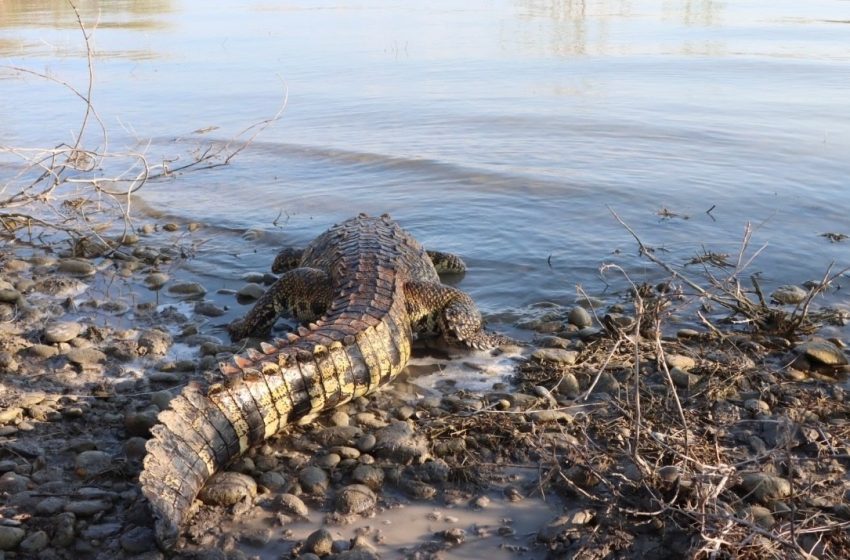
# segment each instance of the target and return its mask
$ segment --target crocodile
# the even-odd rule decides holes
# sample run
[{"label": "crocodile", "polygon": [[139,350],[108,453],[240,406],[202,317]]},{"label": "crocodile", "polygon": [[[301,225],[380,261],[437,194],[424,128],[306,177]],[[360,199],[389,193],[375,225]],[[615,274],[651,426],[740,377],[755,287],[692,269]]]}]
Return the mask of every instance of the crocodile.
[{"label": "crocodile", "polygon": [[260,342],[260,350],[250,348],[221,364],[206,389],[188,385],[159,416],[147,446],[140,483],[155,520],[155,536],[162,550],[174,547],[195,499],[207,479],[250,448],[256,446],[296,420],[307,418],[373,391],[393,379],[407,366],[415,333],[435,333],[451,344],[474,348],[493,348],[509,340],[485,329],[481,315],[468,294],[439,282],[438,268],[455,271],[464,269],[462,260],[450,254],[426,251],[417,241],[386,214],[376,218],[362,214],[328,229],[301,251],[281,252],[273,268],[282,274],[242,320],[234,324],[230,335],[238,339],[248,335],[267,337],[278,316],[287,313],[308,324],[284,338]]}]

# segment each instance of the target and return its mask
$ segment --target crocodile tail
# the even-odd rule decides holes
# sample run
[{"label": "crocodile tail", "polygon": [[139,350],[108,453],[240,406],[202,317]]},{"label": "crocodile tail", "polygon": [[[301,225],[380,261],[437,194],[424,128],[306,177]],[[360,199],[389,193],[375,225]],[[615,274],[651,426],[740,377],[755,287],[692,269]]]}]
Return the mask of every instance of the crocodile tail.
[{"label": "crocodile tail", "polygon": [[170,408],[160,413],[159,422],[151,431],[153,436],[146,444],[147,453],[140,479],[143,496],[147,498],[155,519],[155,533],[158,544],[164,549],[172,548],[176,543],[182,525],[189,515],[196,496],[208,478],[239,454],[242,444],[231,420],[209,399],[193,388],[188,388],[171,401]]}]

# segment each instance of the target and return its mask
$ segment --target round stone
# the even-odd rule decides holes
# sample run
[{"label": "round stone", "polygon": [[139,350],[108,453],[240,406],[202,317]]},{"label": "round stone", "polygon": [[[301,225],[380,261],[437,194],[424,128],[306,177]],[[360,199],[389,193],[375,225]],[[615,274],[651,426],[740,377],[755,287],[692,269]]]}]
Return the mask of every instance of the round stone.
[{"label": "round stone", "polygon": [[336,508],[338,512],[345,514],[357,514],[362,513],[374,507],[377,500],[375,493],[367,486],[360,484],[355,484],[346,487],[341,490],[336,500]]},{"label": "round stone", "polygon": [[154,272],[146,276],[143,282],[148,289],[154,290],[158,290],[169,280],[169,276],[167,274],[158,272]]},{"label": "round stone", "polygon": [[20,475],[12,471],[10,471],[0,476],[0,493],[13,494],[25,491],[29,484],[30,480],[25,476]]},{"label": "round stone", "polygon": [[299,481],[304,491],[311,494],[319,494],[323,493],[327,490],[329,483],[328,477],[324,470],[315,466],[308,466],[299,473]]},{"label": "round stone", "polygon": [[95,267],[90,263],[81,259],[69,258],[60,260],[58,266],[59,271],[73,276],[84,277],[94,275],[96,271]]},{"label": "round stone", "polygon": [[843,351],[834,344],[827,340],[816,337],[795,347],[794,352],[798,355],[803,355],[811,362],[828,366],[839,366],[848,364],[848,360]]},{"label": "round stone", "polygon": [[355,482],[362,484],[376,490],[382,487],[384,479],[384,471],[380,468],[371,465],[363,464],[359,464],[354,470],[351,475],[351,479]]},{"label": "round stone", "polygon": [[231,506],[244,500],[251,501],[257,494],[257,485],[253,478],[245,474],[229,471],[225,471],[213,475],[201,491],[198,497],[203,503],[210,505]]},{"label": "round stone", "polygon": [[76,322],[56,322],[47,324],[43,331],[43,337],[46,342],[55,343],[67,342],[77,337],[83,331],[83,326]]},{"label": "round stone", "polygon": [[248,283],[243,286],[237,291],[237,297],[247,299],[258,299],[266,292],[262,285],[255,283]]},{"label": "round stone", "polygon": [[81,366],[85,366],[106,362],[106,355],[95,348],[74,348],[65,354],[65,355],[69,362]]},{"label": "round stone", "polygon": [[311,533],[306,540],[304,546],[305,551],[315,554],[320,557],[328,556],[332,551],[333,544],[334,540],[332,535],[328,530],[323,528]]},{"label": "round stone", "polygon": [[773,501],[789,497],[792,492],[791,484],[787,479],[772,475],[757,472],[743,474],[741,480],[741,486],[748,496],[756,501],[764,503],[769,503]]},{"label": "round stone", "polygon": [[581,328],[590,327],[593,322],[591,315],[586,309],[580,306],[575,306],[570,311],[568,317],[568,322],[573,325],[581,329]]},{"label": "round stone", "polygon": [[541,348],[532,353],[531,358],[539,362],[551,362],[563,365],[571,365],[575,364],[579,353],[575,351],[556,348]]},{"label": "round stone", "polygon": [[110,469],[113,463],[112,456],[108,453],[97,450],[84,451],[77,455],[75,463],[75,471],[78,476],[85,478],[91,477],[97,475]]},{"label": "round stone", "polygon": [[11,550],[17,547],[23,540],[26,534],[25,530],[18,527],[13,527],[0,525],[0,550]]},{"label": "round stone", "polygon": [[0,302],[13,304],[17,302],[21,298],[21,294],[15,289],[9,288],[4,289],[0,289]]},{"label": "round stone", "polygon": [[771,295],[772,299],[782,304],[795,305],[803,302],[808,295],[808,291],[796,285],[785,285],[777,288]]},{"label": "round stone", "polygon": [[284,493],[277,498],[276,503],[280,510],[286,513],[299,517],[306,517],[309,511],[307,507],[300,498],[292,494]]},{"label": "round stone", "polygon": [[41,529],[28,535],[19,545],[20,550],[29,554],[37,553],[47,547],[49,539],[47,533]]},{"label": "round stone", "polygon": [[684,371],[688,371],[696,366],[696,361],[689,356],[677,354],[667,354],[665,357],[665,362],[669,368],[678,368]]},{"label": "round stone", "polygon": [[177,282],[170,285],[167,291],[169,294],[186,298],[199,297],[204,295],[207,290],[200,284],[196,282]]},{"label": "round stone", "polygon": [[153,531],[147,527],[135,527],[121,535],[119,541],[123,550],[130,553],[142,553],[153,549],[155,545],[155,540]]}]

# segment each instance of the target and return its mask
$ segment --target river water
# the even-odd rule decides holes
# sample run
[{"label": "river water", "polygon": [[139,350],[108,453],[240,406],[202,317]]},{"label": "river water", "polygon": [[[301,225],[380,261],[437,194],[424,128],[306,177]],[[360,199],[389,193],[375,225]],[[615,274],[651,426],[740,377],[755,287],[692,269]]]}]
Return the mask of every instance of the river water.
[{"label": "river water", "polygon": [[[253,1],[217,4],[192,0],[123,1],[78,3],[94,47],[94,105],[109,132],[110,151],[143,151],[152,164],[179,156],[184,160],[204,141],[227,141],[246,126],[274,115],[287,96],[284,114],[226,167],[177,175],[172,180],[146,184],[139,193],[147,212],[158,218],[205,224],[204,250],[184,266],[207,282],[233,287],[242,272],[267,268],[278,246],[302,245],[331,224],[360,212],[391,214],[429,247],[460,253],[471,268],[461,284],[492,317],[542,301],[571,302],[578,284],[594,294],[619,281],[613,273],[600,277],[599,265],[615,261],[637,281],[660,279],[661,272],[638,256],[636,243],[611,214],[616,211],[662,258],[678,265],[705,250],[735,254],[748,221],[755,229],[749,254],[767,244],[750,270],[761,272],[765,288],[819,278],[831,261],[849,265],[848,241],[833,244],[820,233],[850,233],[850,1],[655,1],[486,0],[414,2]],[[34,147],[72,141],[85,106],[58,83],[12,70],[10,65],[35,70],[85,90],[87,70],[84,41],[66,1],[0,1],[0,82],[0,145]]]}]

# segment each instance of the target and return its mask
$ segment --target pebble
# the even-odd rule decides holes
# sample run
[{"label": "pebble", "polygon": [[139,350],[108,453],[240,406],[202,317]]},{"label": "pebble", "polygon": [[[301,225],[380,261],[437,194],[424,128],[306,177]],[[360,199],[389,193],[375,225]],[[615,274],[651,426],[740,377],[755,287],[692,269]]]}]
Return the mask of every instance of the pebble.
[{"label": "pebble", "polygon": [[696,361],[692,358],[688,356],[677,354],[665,354],[665,362],[669,368],[678,368],[684,371],[688,371],[696,366]]},{"label": "pebble", "polygon": [[335,426],[348,426],[350,418],[348,414],[343,411],[338,410],[332,413],[330,417],[330,422]]},{"label": "pebble", "polygon": [[242,501],[249,501],[257,496],[257,485],[253,478],[241,473],[230,471],[224,471],[213,475],[201,491],[198,496],[201,501],[208,505],[231,506]]},{"label": "pebble", "polygon": [[275,503],[281,510],[294,516],[303,518],[307,517],[309,510],[303,501],[298,497],[292,494],[285,493],[278,496]]},{"label": "pebble", "polygon": [[96,268],[90,263],[82,259],[68,258],[59,259],[58,271],[74,276],[81,277],[87,277],[95,274]]},{"label": "pebble", "polygon": [[299,481],[304,491],[310,494],[323,494],[327,491],[329,484],[329,480],[325,471],[318,467],[314,466],[308,466],[299,473]]},{"label": "pebble", "polygon": [[4,288],[0,290],[0,303],[6,303],[13,304],[18,302],[22,295],[15,289],[11,288]]},{"label": "pebble", "polygon": [[693,387],[699,383],[701,379],[701,377],[695,374],[689,373],[677,367],[670,368],[670,375],[673,382],[677,387],[688,389]]},{"label": "pebble", "polygon": [[209,301],[203,301],[196,303],[194,309],[194,313],[208,317],[218,317],[225,314],[226,310]]},{"label": "pebble", "polygon": [[112,506],[112,504],[106,501],[97,499],[93,499],[89,500],[79,500],[68,503],[64,508],[64,511],[68,513],[72,513],[79,516],[90,516],[109,510]]},{"label": "pebble", "polygon": [[76,518],[74,514],[70,512],[65,512],[57,515],[51,518],[52,524],[52,528],[51,533],[53,536],[51,540],[51,544],[56,547],[63,548],[68,546],[74,541],[75,535],[75,524]]},{"label": "pebble", "polygon": [[354,470],[351,475],[351,479],[355,482],[369,487],[375,490],[379,489],[382,487],[384,479],[384,471],[380,468],[371,465],[363,464],[359,464]]},{"label": "pebble", "polygon": [[44,499],[37,503],[35,507],[36,513],[43,515],[52,515],[61,512],[68,502],[65,498],[57,496],[52,496]]},{"label": "pebble", "polygon": [[122,527],[121,523],[102,523],[100,524],[95,524],[87,526],[82,532],[82,536],[87,539],[102,540],[120,533]]},{"label": "pebble", "polygon": [[342,489],[338,495],[336,501],[336,508],[338,512],[345,514],[360,514],[374,507],[377,501],[376,495],[368,486],[361,484],[353,484]]},{"label": "pebble", "polygon": [[18,527],[13,527],[2,525],[0,525],[0,550],[11,550],[17,547],[23,540],[26,534],[25,530]]},{"label": "pebble", "polygon": [[322,528],[310,534],[307,538],[304,545],[304,551],[318,555],[316,556],[323,557],[328,555],[332,552],[333,542],[334,542],[333,535],[326,529]]},{"label": "pebble", "polygon": [[26,490],[30,482],[29,478],[11,471],[0,476],[0,494],[4,493],[9,494],[16,494]]},{"label": "pebble", "polygon": [[329,453],[319,457],[316,461],[317,466],[327,469],[333,468],[339,464],[341,460],[341,458],[338,454],[334,453]]},{"label": "pebble", "polygon": [[49,542],[48,534],[43,530],[39,530],[29,534],[19,545],[21,551],[25,553],[31,554],[39,552],[46,548]]},{"label": "pebble", "polygon": [[407,464],[415,461],[420,462],[429,456],[427,442],[421,434],[415,433],[412,427],[405,422],[397,421],[375,432],[376,442],[373,454],[400,464]]},{"label": "pebble", "polygon": [[[831,342],[823,338],[816,337],[796,346],[793,351],[798,357],[805,357],[808,362],[807,367],[799,367],[799,369],[808,370],[812,365],[837,366],[846,365],[848,361],[847,357],[841,349]],[[795,366],[800,365],[795,361]]]},{"label": "pebble", "polygon": [[782,304],[796,305],[804,301],[808,295],[808,291],[796,285],[784,285],[777,288],[771,295],[772,299]]},{"label": "pebble", "polygon": [[750,412],[757,414],[770,414],[770,408],[769,404],[762,400],[753,398],[751,398],[744,401],[744,408]]},{"label": "pebble", "polygon": [[765,529],[771,529],[776,523],[776,521],[771,510],[768,508],[758,505],[753,505],[743,509],[741,513],[743,517],[752,519],[755,524]]},{"label": "pebble", "polygon": [[594,323],[590,314],[584,307],[576,306],[570,310],[568,317],[568,322],[573,325],[581,329],[583,328],[589,327]]},{"label": "pebble", "polygon": [[162,230],[169,232],[175,232],[179,230],[179,225],[175,223],[167,223],[162,226]]},{"label": "pebble", "polygon": [[751,499],[764,503],[769,503],[773,501],[789,497],[792,492],[791,484],[787,479],[764,473],[755,472],[743,474],[741,478],[741,486]]},{"label": "pebble", "polygon": [[107,357],[103,352],[95,348],[74,348],[66,353],[65,356],[71,363],[81,366],[88,366],[105,362]]},{"label": "pebble", "polygon": [[686,328],[682,328],[677,331],[677,337],[686,339],[697,338],[702,334],[694,329]]},{"label": "pebble", "polygon": [[144,285],[149,289],[154,290],[159,290],[168,282],[169,278],[167,274],[159,272],[155,272],[146,276],[143,281]]},{"label": "pebble", "polygon": [[573,350],[568,350],[557,348],[543,348],[535,350],[531,355],[531,358],[539,362],[552,362],[563,365],[571,365],[575,364],[579,353]]},{"label": "pebble", "polygon": [[157,422],[158,410],[148,409],[143,411],[133,412],[127,412],[125,416],[124,423],[128,436],[150,437],[150,430]]},{"label": "pebble", "polygon": [[527,414],[530,420],[540,423],[553,422],[557,422],[572,423],[573,419],[572,415],[564,411],[558,410],[539,410]]},{"label": "pebble", "polygon": [[147,527],[134,527],[121,535],[119,542],[124,551],[132,553],[142,553],[154,549],[155,545],[155,540],[153,531]]},{"label": "pebble", "polygon": [[43,344],[34,344],[28,348],[28,353],[33,356],[37,358],[45,359],[54,357],[59,354],[59,350],[57,347]]},{"label": "pebble", "polygon": [[491,501],[489,497],[483,495],[476,498],[472,501],[471,505],[473,509],[484,509],[489,506]]},{"label": "pebble", "polygon": [[83,326],[76,322],[55,322],[47,324],[43,331],[43,337],[46,342],[55,343],[67,342],[77,337],[83,331]]},{"label": "pebble", "polygon": [[262,285],[255,283],[247,283],[240,288],[237,292],[237,297],[247,299],[258,299],[265,293],[265,289]]},{"label": "pebble", "polygon": [[158,329],[149,329],[140,334],[137,342],[138,346],[138,351],[140,355],[148,355],[161,356],[166,354],[172,343],[172,337],[167,333]]},{"label": "pebble", "polygon": [[560,381],[557,386],[557,392],[560,394],[569,398],[576,398],[580,393],[581,389],[578,381],[576,377],[573,373],[564,373]]},{"label": "pebble", "polygon": [[169,294],[186,298],[190,298],[203,296],[207,291],[202,285],[196,282],[175,282],[169,286],[167,290]]},{"label": "pebble", "polygon": [[113,461],[112,456],[108,453],[97,450],[88,450],[78,454],[75,461],[75,473],[82,478],[87,478],[95,476],[108,470],[112,467]]},{"label": "pebble", "polygon": [[365,434],[355,440],[355,445],[358,450],[365,453],[371,451],[375,446],[377,441],[375,436],[372,434]]},{"label": "pebble", "polygon": [[288,481],[281,473],[274,471],[263,472],[259,479],[259,484],[273,492],[278,491],[286,486]]},{"label": "pebble", "polygon": [[244,282],[249,283],[259,284],[263,283],[264,273],[260,272],[253,271],[247,272],[242,275],[241,278]]}]

